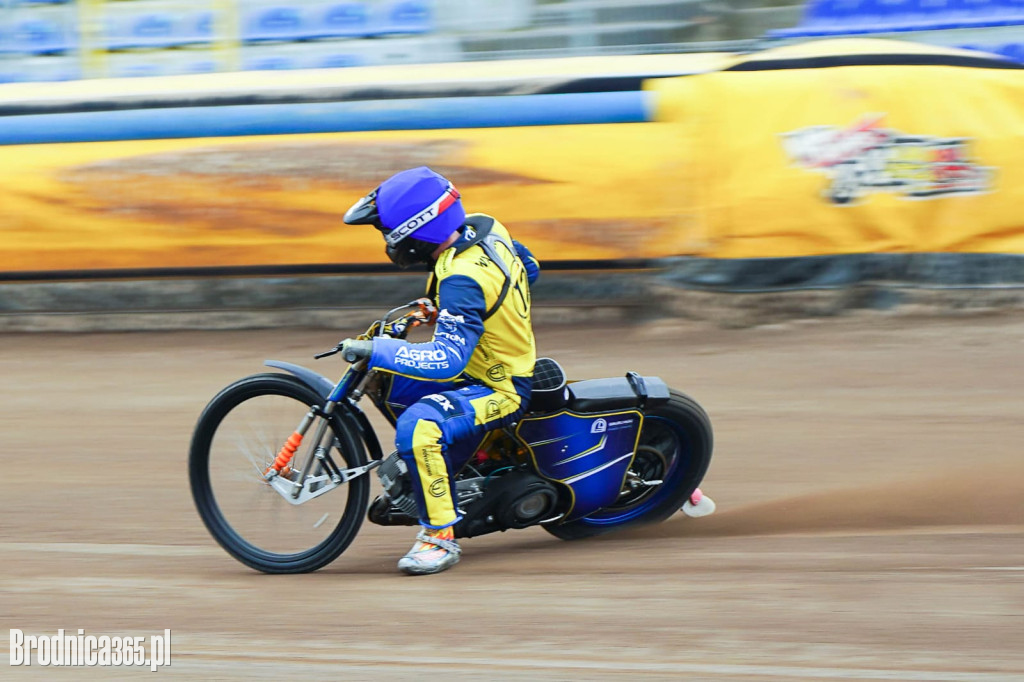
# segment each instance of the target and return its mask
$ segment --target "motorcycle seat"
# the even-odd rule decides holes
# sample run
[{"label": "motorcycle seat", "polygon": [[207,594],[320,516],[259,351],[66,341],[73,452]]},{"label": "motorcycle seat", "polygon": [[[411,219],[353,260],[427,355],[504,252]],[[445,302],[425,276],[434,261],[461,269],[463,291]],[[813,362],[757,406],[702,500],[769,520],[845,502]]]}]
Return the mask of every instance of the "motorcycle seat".
[{"label": "motorcycle seat", "polygon": [[532,392],[529,407],[529,411],[540,412],[555,411],[565,406],[569,397],[566,376],[563,369],[554,359],[544,357],[536,359],[532,380]]},{"label": "motorcycle seat", "polygon": [[566,406],[574,412],[593,413],[644,407],[666,403],[670,398],[669,388],[659,377],[643,377],[635,373],[631,372],[624,377],[592,379],[570,383],[568,387],[570,395]]},{"label": "motorcycle seat", "polygon": [[538,358],[535,364],[532,382],[532,393],[529,405],[529,412],[551,412],[563,409],[584,413],[592,413],[644,407],[666,402],[670,399],[669,387],[659,377],[644,377],[632,372],[623,377],[605,378],[568,382],[563,368],[552,358]]}]

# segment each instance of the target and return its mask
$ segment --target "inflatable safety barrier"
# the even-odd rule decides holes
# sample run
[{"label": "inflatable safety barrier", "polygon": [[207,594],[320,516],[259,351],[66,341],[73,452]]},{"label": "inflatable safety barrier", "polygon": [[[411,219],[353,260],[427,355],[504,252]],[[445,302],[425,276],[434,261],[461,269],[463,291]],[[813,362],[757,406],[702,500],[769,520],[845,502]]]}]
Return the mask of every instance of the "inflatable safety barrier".
[{"label": "inflatable safety barrier", "polygon": [[648,81],[648,89],[657,95],[657,120],[673,126],[673,184],[679,188],[673,213],[679,216],[677,252],[701,257],[677,266],[676,280],[709,288],[755,289],[804,285],[839,286],[867,279],[934,281],[940,263],[949,283],[1024,280],[1024,263],[1019,257],[1024,248],[1024,71],[1009,61],[980,57],[975,53],[883,40],[837,40],[791,46],[741,58],[721,70],[689,77]]}]

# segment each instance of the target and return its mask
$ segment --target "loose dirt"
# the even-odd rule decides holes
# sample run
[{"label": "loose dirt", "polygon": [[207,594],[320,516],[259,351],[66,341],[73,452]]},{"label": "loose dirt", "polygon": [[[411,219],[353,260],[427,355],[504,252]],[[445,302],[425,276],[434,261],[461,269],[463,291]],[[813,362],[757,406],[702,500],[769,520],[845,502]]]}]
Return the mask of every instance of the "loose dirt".
[{"label": "loose dirt", "polygon": [[[659,376],[698,399],[710,413],[716,432],[715,457],[702,488],[718,502],[718,514],[698,521],[680,515],[662,524],[589,541],[565,543],[537,528],[471,539],[457,568],[439,576],[409,579],[396,573],[395,562],[411,543],[411,529],[364,526],[360,537],[334,564],[310,576],[263,576],[237,563],[215,545],[193,509],[185,469],[190,432],[203,405],[229,381],[260,370],[265,357],[297,362],[334,375],[342,365],[310,356],[336,343],[337,332],[311,330],[0,336],[1,434],[7,465],[0,496],[0,611],[4,626],[38,634],[72,633],[146,635],[173,630],[173,663],[159,675],[202,680],[283,679],[477,679],[900,680],[1024,681],[1024,320],[1018,316],[914,320],[867,315],[743,330],[713,330],[669,320],[630,328],[550,327],[537,332],[542,353],[558,358],[574,378],[616,375],[630,369]],[[127,679],[150,675],[147,669],[5,668],[5,679]],[[373,417],[384,441],[393,435],[380,418]]]}]

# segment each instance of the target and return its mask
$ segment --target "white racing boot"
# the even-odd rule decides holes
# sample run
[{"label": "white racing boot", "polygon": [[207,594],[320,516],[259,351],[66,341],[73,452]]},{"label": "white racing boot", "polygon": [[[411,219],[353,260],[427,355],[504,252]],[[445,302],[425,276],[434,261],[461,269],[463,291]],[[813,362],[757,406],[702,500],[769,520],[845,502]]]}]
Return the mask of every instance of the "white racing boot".
[{"label": "white racing boot", "polygon": [[451,527],[438,530],[423,527],[417,535],[416,542],[410,551],[398,561],[398,567],[404,574],[415,575],[434,574],[445,570],[453,566],[459,561],[461,550],[455,538]]},{"label": "white racing boot", "polygon": [[697,488],[682,507],[683,513],[692,518],[697,518],[710,515],[716,510],[716,506],[713,500]]}]

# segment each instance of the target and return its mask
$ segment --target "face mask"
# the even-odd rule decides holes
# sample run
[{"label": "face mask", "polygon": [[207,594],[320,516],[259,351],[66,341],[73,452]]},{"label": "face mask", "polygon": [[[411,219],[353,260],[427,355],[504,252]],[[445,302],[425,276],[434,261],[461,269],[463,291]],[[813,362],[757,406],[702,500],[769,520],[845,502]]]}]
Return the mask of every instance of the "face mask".
[{"label": "face mask", "polygon": [[439,245],[424,241],[406,238],[394,246],[386,246],[386,253],[389,259],[400,268],[405,269],[417,264],[424,263],[429,264],[433,262],[432,255]]}]

